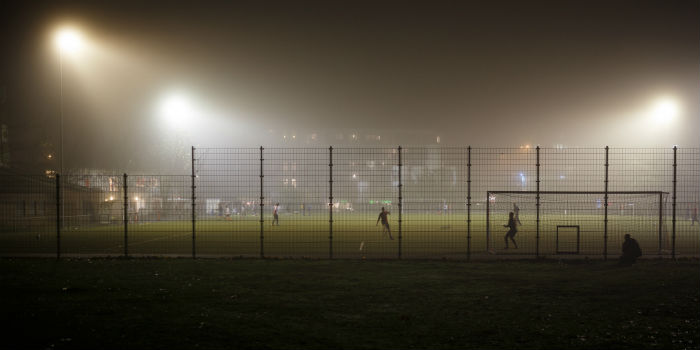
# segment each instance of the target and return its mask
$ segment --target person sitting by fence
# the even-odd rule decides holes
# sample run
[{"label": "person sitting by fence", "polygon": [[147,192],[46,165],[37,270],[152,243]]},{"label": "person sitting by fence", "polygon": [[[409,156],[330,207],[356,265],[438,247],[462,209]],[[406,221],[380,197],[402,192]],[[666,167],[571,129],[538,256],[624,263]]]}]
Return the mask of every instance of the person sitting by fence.
[{"label": "person sitting by fence", "polygon": [[638,243],[635,239],[631,238],[630,234],[625,234],[624,238],[625,240],[622,246],[622,250],[623,254],[620,258],[620,264],[632,264],[636,262],[636,259],[643,255],[640,247]]}]

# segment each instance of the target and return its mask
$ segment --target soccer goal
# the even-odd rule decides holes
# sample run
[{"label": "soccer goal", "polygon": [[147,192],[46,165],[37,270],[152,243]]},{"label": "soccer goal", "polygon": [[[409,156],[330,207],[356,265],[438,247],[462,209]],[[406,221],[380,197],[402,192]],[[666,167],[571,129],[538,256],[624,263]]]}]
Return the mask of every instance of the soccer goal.
[{"label": "soccer goal", "polygon": [[[639,242],[644,254],[662,254],[670,249],[670,236],[665,223],[666,201],[669,193],[658,191],[627,191],[623,192],[569,191],[487,191],[486,216],[486,248],[489,253],[547,255],[568,254],[616,256],[621,254],[621,248],[625,234],[629,234]],[[517,243],[517,249],[513,249],[512,240],[510,249],[505,250],[505,241],[509,216],[512,211],[518,232],[513,238]],[[607,194],[607,207],[605,202]]]}]

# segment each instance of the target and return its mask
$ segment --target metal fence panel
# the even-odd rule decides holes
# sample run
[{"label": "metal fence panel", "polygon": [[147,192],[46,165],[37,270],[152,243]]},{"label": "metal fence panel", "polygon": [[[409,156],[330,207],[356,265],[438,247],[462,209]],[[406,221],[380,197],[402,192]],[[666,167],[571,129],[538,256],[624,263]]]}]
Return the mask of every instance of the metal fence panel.
[{"label": "metal fence panel", "polygon": [[260,150],[256,148],[210,148],[208,149],[197,149],[195,153],[195,164],[197,203],[197,256],[259,257],[260,251]]},{"label": "metal fence panel", "polygon": [[57,247],[57,230],[56,181],[43,176],[25,176],[3,175],[0,178],[0,255],[22,255],[55,256]]},{"label": "metal fence panel", "polygon": [[124,248],[124,180],[123,175],[114,175],[66,175],[60,176],[61,181],[61,210],[59,214],[62,220],[61,245],[61,256],[118,256],[123,254]]},{"label": "metal fence panel", "polygon": [[[0,255],[9,256],[176,256],[386,259],[462,259],[474,257],[566,256],[618,257],[624,234],[630,234],[639,242],[646,256],[700,256],[700,224],[697,220],[700,185],[700,149],[544,148],[398,147],[289,148],[193,148],[191,174],[171,175],[67,175],[56,178],[12,174],[0,175]],[[518,218],[517,248],[504,249],[509,212]],[[381,207],[389,212],[387,226],[381,225]]]}]

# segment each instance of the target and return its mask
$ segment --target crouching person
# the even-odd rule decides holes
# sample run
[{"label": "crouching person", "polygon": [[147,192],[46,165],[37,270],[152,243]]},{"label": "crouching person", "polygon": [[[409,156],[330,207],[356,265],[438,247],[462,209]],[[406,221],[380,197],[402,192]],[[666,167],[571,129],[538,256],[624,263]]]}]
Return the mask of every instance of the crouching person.
[{"label": "crouching person", "polygon": [[625,234],[624,238],[624,242],[622,246],[622,255],[620,258],[620,264],[626,265],[630,265],[635,263],[638,257],[642,256],[642,252],[640,247],[638,243],[635,239],[631,238],[630,234]]}]

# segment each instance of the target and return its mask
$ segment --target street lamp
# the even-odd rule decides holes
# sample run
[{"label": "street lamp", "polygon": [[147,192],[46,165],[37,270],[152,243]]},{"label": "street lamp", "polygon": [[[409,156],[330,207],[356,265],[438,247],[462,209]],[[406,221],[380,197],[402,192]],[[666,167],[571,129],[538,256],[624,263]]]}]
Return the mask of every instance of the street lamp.
[{"label": "street lamp", "polygon": [[54,41],[59,53],[60,75],[60,169],[59,173],[63,175],[64,152],[63,139],[64,119],[63,114],[63,61],[64,55],[73,55],[77,53],[82,49],[83,41],[81,33],[73,28],[62,28],[55,33]]}]

